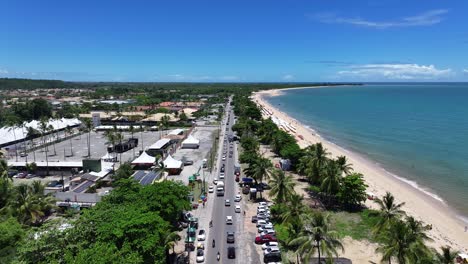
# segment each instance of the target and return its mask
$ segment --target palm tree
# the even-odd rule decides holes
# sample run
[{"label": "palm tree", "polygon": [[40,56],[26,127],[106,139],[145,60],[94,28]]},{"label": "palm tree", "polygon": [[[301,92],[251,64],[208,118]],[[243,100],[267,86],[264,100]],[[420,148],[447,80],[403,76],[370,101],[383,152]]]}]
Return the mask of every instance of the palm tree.
[{"label": "palm tree", "polygon": [[74,134],[72,132],[72,130],[70,126],[67,126],[65,129],[65,131],[68,137],[69,135],[70,139],[69,137],[70,145],[70,149],[71,151],[70,154],[71,152],[70,156],[73,156],[73,151],[72,138],[74,138],[70,135]]},{"label": "palm tree", "polygon": [[[121,145],[122,143],[122,141],[124,138],[123,134],[120,132],[119,132],[115,134],[115,141],[120,143]],[[120,158],[119,156],[119,162],[121,166],[122,163],[122,152],[121,150],[119,154]]]},{"label": "palm tree", "polygon": [[314,151],[312,155],[311,165],[311,170],[312,180],[313,182],[317,182],[320,178],[320,174],[325,165],[327,164],[328,160],[328,156],[330,153],[323,147],[321,143],[317,143],[314,149]]},{"label": "palm tree", "polygon": [[26,129],[27,134],[27,138],[31,139],[30,140],[30,144],[33,152],[34,163],[36,160],[36,158],[34,144],[34,138],[39,134],[40,134],[37,130],[32,127],[27,127],[27,131]]},{"label": "palm tree", "polygon": [[307,212],[307,208],[303,203],[303,195],[296,194],[292,194],[289,199],[287,203],[288,210],[287,210],[280,215],[280,219],[281,219],[283,224],[288,224],[286,223],[292,224],[296,231],[297,231],[300,226],[300,216]]},{"label": "palm tree", "polygon": [[287,177],[285,173],[285,172],[281,170],[274,170],[272,174],[271,173],[271,178],[269,182],[271,187],[270,194],[270,195],[275,197],[276,204],[277,203],[281,203],[286,202],[287,198],[288,198],[293,194],[295,193],[294,189],[295,183],[292,176],[288,175]]},{"label": "palm tree", "polygon": [[322,176],[321,189],[321,190],[327,194],[328,198],[328,202],[330,203],[332,196],[336,195],[337,194],[339,190],[342,177],[341,175],[342,173],[338,166],[333,162],[329,162],[326,167]]},{"label": "palm tree", "polygon": [[[129,130],[129,131],[131,134],[131,138],[134,138],[135,127],[132,125],[130,125]],[[135,157],[135,148],[133,148],[133,157]]]},{"label": "palm tree", "polygon": [[46,167],[46,176],[50,175],[49,174],[48,155],[48,146],[46,143],[45,135],[47,134],[48,130],[47,120],[44,118],[43,117],[40,121],[40,125],[39,126],[41,131],[41,135],[43,143],[45,149]]},{"label": "palm tree", "polygon": [[87,134],[88,132],[87,138],[88,152],[87,157],[89,158],[91,157],[91,153],[90,149],[91,145],[90,143],[91,139],[91,131],[93,127],[93,125],[91,121],[91,119],[87,118],[88,119],[84,119],[84,123]]},{"label": "palm tree", "polygon": [[8,127],[8,132],[13,131],[13,134],[15,142],[15,152],[16,162],[18,162],[18,154],[17,150],[16,135],[16,127],[17,123],[18,123],[16,119],[8,119],[6,123]]},{"label": "palm tree", "polygon": [[386,192],[382,199],[378,198],[374,200],[379,206],[379,210],[378,215],[380,216],[380,220],[377,222],[376,227],[374,231],[376,233],[381,233],[382,229],[388,227],[391,223],[393,221],[406,214],[401,208],[403,207],[405,203],[396,204],[394,196],[390,192]]},{"label": "palm tree", "polygon": [[453,264],[456,257],[458,256],[459,252],[457,251],[452,251],[450,247],[448,246],[444,247],[441,247],[442,253],[437,252],[436,254],[436,258],[440,264]]},{"label": "palm tree", "polygon": [[303,261],[309,261],[312,256],[317,252],[318,254],[318,263],[321,263],[321,256],[325,254],[330,261],[334,255],[338,256],[337,248],[345,251],[338,237],[338,233],[336,231],[332,230],[329,221],[329,214],[322,214],[321,212],[317,212],[311,215],[303,215],[304,228],[297,238],[293,239],[289,244],[298,246],[297,253],[301,254]]},{"label": "palm tree", "polygon": [[338,166],[342,173],[343,173],[346,175],[348,175],[353,171],[352,164],[346,163],[348,162],[346,156],[339,156],[335,161],[335,162]]},{"label": "palm tree", "polygon": [[170,117],[168,115],[164,115],[163,117],[162,115],[160,122],[162,126],[166,131],[166,133],[169,126]]},{"label": "palm tree", "polygon": [[174,254],[175,252],[175,247],[180,239],[181,241],[181,237],[176,230],[172,232],[167,232],[164,237],[164,239],[163,241],[166,254],[166,263],[169,263],[169,251],[171,248]]},{"label": "palm tree", "polygon": [[391,264],[392,259],[396,259],[400,264],[419,263],[424,263],[420,261],[423,260],[428,259],[431,253],[424,243],[425,240],[428,240],[426,235],[420,230],[412,230],[413,227],[411,222],[407,222],[397,219],[399,220],[392,221],[382,237],[382,243],[375,251],[382,253],[382,261],[387,261]]},{"label": "palm tree", "polygon": [[144,149],[143,144],[143,132],[144,130],[142,125],[140,125],[139,128],[141,140],[141,151],[145,150]]},{"label": "palm tree", "polygon": [[8,175],[8,168],[6,160],[0,159],[0,194],[1,192],[0,199],[0,213],[6,204],[7,204],[11,197],[13,188],[12,180]]},{"label": "palm tree", "polygon": [[155,172],[160,174],[162,179],[166,179],[165,174],[168,171],[166,166],[163,161],[162,157],[159,155],[158,154],[155,158],[155,162],[154,163],[155,167],[154,170]]},{"label": "palm tree", "polygon": [[50,124],[47,128],[47,129],[49,132],[53,132],[53,135],[51,135],[52,139],[52,143],[54,151],[54,156],[56,156],[56,145],[55,147],[56,140],[54,138],[56,134],[54,131],[54,127]]},{"label": "palm tree", "polygon": [[[270,160],[266,158],[260,157],[259,157],[255,159],[253,163],[249,165],[249,167],[244,170],[246,176],[253,178],[255,180],[256,186],[259,182],[262,183],[265,178],[269,178],[269,175],[273,167],[273,166]],[[262,192],[260,192],[261,198],[262,196]]]}]

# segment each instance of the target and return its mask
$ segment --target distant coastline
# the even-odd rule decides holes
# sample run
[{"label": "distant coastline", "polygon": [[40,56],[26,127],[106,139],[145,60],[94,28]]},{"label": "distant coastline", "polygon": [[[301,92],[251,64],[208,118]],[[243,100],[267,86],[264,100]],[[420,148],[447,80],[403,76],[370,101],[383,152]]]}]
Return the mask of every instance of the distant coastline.
[{"label": "distant coastline", "polygon": [[[280,89],[266,90],[255,93],[252,98],[257,104],[273,113],[273,115],[294,125],[297,129],[297,134],[302,136],[304,139],[296,138],[301,147],[320,142],[331,152],[332,156],[346,155],[354,166],[356,171],[364,174],[365,179],[369,186],[368,190],[381,197],[387,191],[393,193],[400,202],[406,202],[405,209],[408,213],[434,227],[429,233],[434,240],[434,246],[450,245],[455,248],[467,250],[468,242],[468,235],[463,232],[464,226],[468,224],[462,221],[461,217],[456,216],[455,211],[446,204],[438,197],[434,196],[408,180],[397,176],[386,170],[370,160],[357,154],[343,148],[325,139],[317,133],[314,129],[307,126],[271,105],[264,97],[277,96],[282,95],[282,91],[289,90],[335,87],[337,86],[317,86],[315,87],[300,87]],[[375,204],[369,201],[365,204],[371,208],[375,208]]]}]

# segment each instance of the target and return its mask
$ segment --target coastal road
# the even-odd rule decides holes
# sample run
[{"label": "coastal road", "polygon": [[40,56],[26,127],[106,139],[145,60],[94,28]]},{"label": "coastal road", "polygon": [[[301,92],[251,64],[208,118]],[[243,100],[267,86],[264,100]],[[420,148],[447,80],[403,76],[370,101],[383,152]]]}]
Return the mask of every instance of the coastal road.
[{"label": "coastal road", "polygon": [[[239,243],[239,238],[243,228],[243,206],[241,213],[236,213],[234,209],[236,204],[240,204],[233,201],[239,190],[238,185],[235,181],[234,170],[234,166],[237,162],[236,144],[232,143],[232,149],[227,138],[233,134],[232,127],[234,120],[234,115],[230,106],[231,98],[226,108],[225,118],[221,127],[221,131],[220,144],[222,144],[219,155],[215,175],[219,179],[219,174],[222,164],[225,164],[225,176],[224,180],[225,186],[225,196],[217,196],[213,192],[214,202],[212,214],[213,227],[209,231],[209,239],[207,242],[207,249],[205,263],[217,263],[216,259],[218,251],[221,256],[219,263],[239,263],[239,257],[242,247]],[[235,247],[236,255],[236,259],[228,259],[228,255],[227,248],[231,246]],[[235,232],[235,243],[231,244],[227,244],[227,232]],[[226,225],[226,216],[233,216],[233,225]],[[225,206],[225,199],[230,199],[231,206]],[[212,240],[215,239],[216,248],[212,248]],[[230,150],[233,151],[232,157],[229,157]],[[225,154],[226,160],[221,159]],[[226,149],[226,154],[223,153]]]}]

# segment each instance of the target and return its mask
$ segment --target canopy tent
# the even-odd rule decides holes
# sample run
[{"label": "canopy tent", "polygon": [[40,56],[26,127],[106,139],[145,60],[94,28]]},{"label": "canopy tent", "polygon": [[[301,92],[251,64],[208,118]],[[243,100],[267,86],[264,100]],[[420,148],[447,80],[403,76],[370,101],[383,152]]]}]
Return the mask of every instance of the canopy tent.
[{"label": "canopy tent", "polygon": [[163,161],[164,165],[167,169],[181,169],[183,165],[182,161],[181,161],[174,159],[171,155],[167,155],[169,156]]},{"label": "canopy tent", "polygon": [[171,131],[168,135],[181,135],[184,131],[184,129],[175,129]]},{"label": "canopy tent", "polygon": [[131,165],[153,165],[155,161],[155,158],[149,155],[144,151],[143,152],[139,157],[132,161]]},{"label": "canopy tent", "polygon": [[192,136],[193,135],[189,135],[182,143],[181,147],[184,148],[198,148],[199,146],[200,141]]},{"label": "canopy tent", "polygon": [[101,160],[108,162],[111,162],[116,161],[116,157],[112,156],[111,154],[107,152],[104,156],[101,157]]}]

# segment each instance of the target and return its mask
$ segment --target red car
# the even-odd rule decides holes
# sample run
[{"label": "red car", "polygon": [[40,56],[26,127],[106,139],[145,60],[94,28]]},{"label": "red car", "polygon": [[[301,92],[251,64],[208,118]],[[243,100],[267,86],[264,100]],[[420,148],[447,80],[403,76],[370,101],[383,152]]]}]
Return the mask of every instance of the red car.
[{"label": "red car", "polygon": [[275,236],[268,234],[264,235],[258,236],[255,238],[255,243],[258,244],[263,244],[267,242],[277,242],[277,238]]}]

